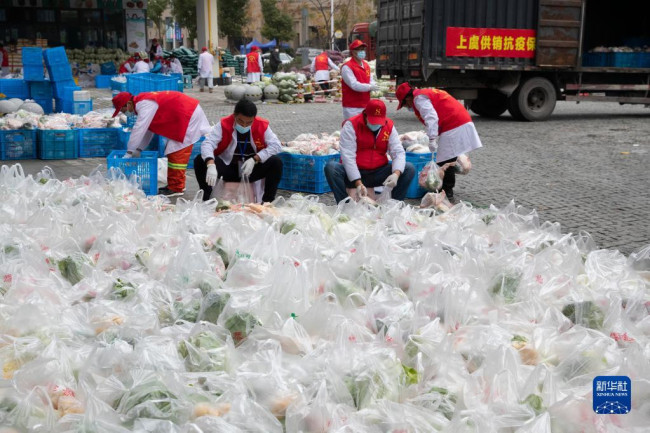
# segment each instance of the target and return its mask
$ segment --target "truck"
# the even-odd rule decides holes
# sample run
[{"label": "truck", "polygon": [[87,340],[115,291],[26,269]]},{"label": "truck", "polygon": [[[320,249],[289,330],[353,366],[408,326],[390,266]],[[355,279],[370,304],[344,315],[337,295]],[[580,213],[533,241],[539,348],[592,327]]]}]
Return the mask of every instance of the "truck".
[{"label": "truck", "polygon": [[378,10],[377,51],[376,75],[393,77],[399,83],[407,81],[418,87],[434,86],[446,90],[480,116],[495,118],[508,111],[517,120],[538,121],[546,119],[552,114],[557,101],[600,101],[650,105],[650,5],[647,0],[622,0],[615,2],[603,0],[380,0]]},{"label": "truck", "polygon": [[375,21],[371,23],[364,22],[354,24],[349,37],[349,43],[357,39],[358,39],[365,43],[367,47],[366,49],[367,55],[366,60],[371,61],[375,59],[376,55],[376,40],[377,22]]}]

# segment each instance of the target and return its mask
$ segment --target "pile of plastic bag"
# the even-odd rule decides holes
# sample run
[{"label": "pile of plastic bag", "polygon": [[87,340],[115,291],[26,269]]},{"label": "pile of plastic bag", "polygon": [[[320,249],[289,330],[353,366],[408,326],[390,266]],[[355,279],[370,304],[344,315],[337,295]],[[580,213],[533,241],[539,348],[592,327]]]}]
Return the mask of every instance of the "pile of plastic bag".
[{"label": "pile of plastic bag", "polygon": [[339,152],[340,132],[338,131],[332,134],[321,133],[320,137],[315,134],[299,134],[294,140],[287,142],[283,149],[284,152],[307,155],[324,155],[335,154]]},{"label": "pile of plastic bag", "polygon": [[46,115],[42,115],[22,110],[8,114],[0,119],[0,130],[40,129],[47,130],[64,130],[88,128],[117,128],[126,122],[126,116],[121,114],[113,118],[112,115],[112,110],[104,110],[100,112],[90,112],[82,116],[66,113],[58,113]]},{"label": "pile of plastic bag", "polygon": [[[244,206],[180,200],[174,207],[163,197],[146,198],[132,182],[113,174],[110,182],[100,173],[58,182],[49,169],[27,178],[17,166],[0,169],[0,358],[3,376],[0,388],[0,425],[22,431],[185,432],[473,432],[550,433],[645,432],[650,422],[650,246],[628,258],[616,251],[596,249],[588,235],[563,235],[558,224],[539,223],[536,215],[515,207],[476,209],[461,203],[442,215],[391,201],[379,207],[350,203],[328,208],[314,196],[277,200],[273,206]],[[628,375],[632,381],[632,406],[629,414],[596,415],[591,407],[592,380],[598,375]]]},{"label": "pile of plastic bag", "polygon": [[421,131],[413,131],[398,135],[404,148],[407,152],[416,153],[430,153],[429,144],[429,139],[425,131],[419,130]]}]

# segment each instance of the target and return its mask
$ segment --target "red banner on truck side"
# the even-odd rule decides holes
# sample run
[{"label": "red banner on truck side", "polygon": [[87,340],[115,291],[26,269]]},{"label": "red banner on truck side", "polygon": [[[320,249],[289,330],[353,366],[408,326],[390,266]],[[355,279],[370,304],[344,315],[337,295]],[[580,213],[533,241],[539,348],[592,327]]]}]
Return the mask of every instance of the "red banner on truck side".
[{"label": "red banner on truck side", "polygon": [[459,27],[448,27],[446,34],[446,57],[497,57],[520,58],[534,58],[536,43],[536,30],[527,29],[470,28]]}]

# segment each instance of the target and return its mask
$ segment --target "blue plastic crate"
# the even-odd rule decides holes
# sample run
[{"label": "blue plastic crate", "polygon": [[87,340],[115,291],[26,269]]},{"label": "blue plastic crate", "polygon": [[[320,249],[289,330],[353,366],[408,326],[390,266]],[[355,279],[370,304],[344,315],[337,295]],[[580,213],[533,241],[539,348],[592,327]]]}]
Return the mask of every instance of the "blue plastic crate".
[{"label": "blue plastic crate", "polygon": [[650,68],[650,52],[640,52],[635,54],[637,54],[637,56],[635,60],[635,67],[642,68]]},{"label": "blue plastic crate", "polygon": [[116,128],[104,128],[100,129],[78,129],[79,158],[107,157],[112,151],[121,149],[120,137],[119,136],[120,129]]},{"label": "blue plastic crate", "polygon": [[[165,137],[159,135],[155,135],[153,140],[152,141],[157,149],[158,150],[158,154],[160,158],[164,157],[165,153],[165,149],[168,139]],[[151,147],[152,146],[150,142],[149,147]]]},{"label": "blue plastic crate", "polygon": [[143,190],[147,195],[155,195],[158,193],[157,180],[157,152],[151,151],[144,151],[139,158],[134,158],[124,159],[125,151],[123,150],[111,151],[107,159],[107,166],[109,170],[114,169],[119,169],[126,177],[137,176],[138,183]]},{"label": "blue plastic crate", "polygon": [[43,109],[45,114],[51,114],[53,111],[53,100],[50,96],[49,98],[43,98],[41,99],[37,98],[33,98],[36,103],[40,105]]},{"label": "blue plastic crate", "polygon": [[43,57],[45,61],[46,65],[61,64],[69,64],[69,62],[64,47],[59,47],[51,48],[43,51]]},{"label": "blue plastic crate", "polygon": [[205,138],[206,137],[202,137],[199,141],[193,144],[192,152],[188,164],[187,168],[189,169],[193,169],[194,167],[194,160],[197,156],[201,154],[201,146]]},{"label": "blue plastic crate", "polygon": [[118,135],[120,143],[121,149],[126,150],[127,146],[130,136],[131,132],[129,131],[125,131],[124,129],[120,129]]},{"label": "blue plastic crate", "polygon": [[36,151],[37,139],[36,130],[0,130],[0,159],[5,160],[28,159],[36,159]]},{"label": "blue plastic crate", "polygon": [[54,107],[54,112],[61,113],[70,113],[74,112],[73,101],[69,99],[65,99],[55,98],[54,101],[55,102]]},{"label": "blue plastic crate", "polygon": [[69,63],[62,63],[60,64],[51,64],[47,66],[48,73],[51,81],[59,82],[62,81],[68,81],[73,80],[72,69]]},{"label": "blue plastic crate", "polygon": [[93,105],[92,100],[87,100],[89,101],[73,101],[72,104],[73,109],[71,113],[73,114],[80,115],[84,115],[92,111],[93,109]]},{"label": "blue plastic crate", "polygon": [[111,75],[97,75],[95,78],[95,82],[96,88],[111,88],[111,84],[112,78],[115,76]]},{"label": "blue plastic crate", "polygon": [[38,130],[37,136],[38,138],[38,159],[78,159],[77,130]]},{"label": "blue plastic crate", "polygon": [[339,160],[340,154],[319,156],[305,155],[298,155],[283,152],[278,155],[283,163],[283,171],[281,180],[278,187],[281,189],[320,194],[331,191],[324,174],[324,168],[328,161],[333,160]]},{"label": "blue plastic crate", "polygon": [[55,98],[67,99],[72,100],[74,91],[81,90],[81,88],[77,86],[73,80],[67,80],[65,81],[52,82],[53,94]]},{"label": "blue plastic crate", "polygon": [[127,91],[134,95],[145,92],[162,91],[178,91],[178,87],[177,80],[172,77],[150,73],[141,73],[139,74],[133,74],[128,78],[127,85]]},{"label": "blue plastic crate", "polygon": [[616,53],[609,53],[609,66],[624,68],[628,68],[635,67],[636,53],[630,52],[619,53],[615,52]]},{"label": "blue plastic crate", "polygon": [[[23,65],[23,77],[25,81],[34,82],[43,82],[45,79],[44,68],[42,64],[38,65]],[[48,83],[49,85],[49,80]]]},{"label": "blue plastic crate", "polygon": [[609,62],[609,53],[584,53],[583,56],[583,66],[594,67],[603,67],[608,66]]},{"label": "blue plastic crate", "polygon": [[50,81],[43,81],[41,82],[29,82],[29,88],[30,98],[35,99],[43,99],[47,98],[52,99],[53,97],[53,90]]},{"label": "blue plastic crate", "polygon": [[115,93],[123,92],[127,91],[128,76],[127,78],[127,82],[121,82],[111,79],[110,83],[110,87],[114,94]]},{"label": "blue plastic crate", "polygon": [[406,162],[409,162],[413,164],[416,170],[416,174],[411,182],[407,191],[406,198],[411,199],[418,199],[424,196],[428,191],[425,189],[420,187],[418,183],[418,177],[420,173],[426,164],[432,160],[432,153],[426,153],[423,154],[419,153],[414,153],[406,152]]},{"label": "blue plastic crate", "polygon": [[3,93],[8,99],[10,98],[29,99],[29,88],[27,82],[21,79],[0,79],[0,93]]},{"label": "blue plastic crate", "polygon": [[42,48],[38,47],[22,47],[22,62],[23,66],[28,65],[36,65],[43,66],[43,52]]}]

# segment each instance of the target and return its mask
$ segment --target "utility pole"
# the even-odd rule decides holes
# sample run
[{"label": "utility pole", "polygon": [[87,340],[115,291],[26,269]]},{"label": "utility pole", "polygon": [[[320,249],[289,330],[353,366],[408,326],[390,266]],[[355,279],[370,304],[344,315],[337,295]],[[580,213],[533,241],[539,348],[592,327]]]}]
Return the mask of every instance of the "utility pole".
[{"label": "utility pole", "polygon": [[330,13],[331,11],[330,20],[330,49],[334,51],[334,0],[330,0]]}]

